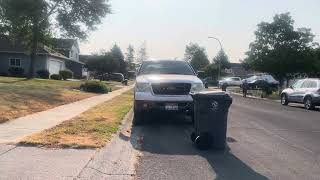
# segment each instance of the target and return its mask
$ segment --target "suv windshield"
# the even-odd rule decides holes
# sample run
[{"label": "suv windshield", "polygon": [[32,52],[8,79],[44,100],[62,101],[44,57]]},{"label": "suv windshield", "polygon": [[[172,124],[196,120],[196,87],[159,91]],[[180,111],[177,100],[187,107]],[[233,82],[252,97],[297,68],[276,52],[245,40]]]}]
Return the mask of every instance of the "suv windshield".
[{"label": "suv windshield", "polygon": [[144,61],[142,65],[139,72],[139,75],[150,74],[171,74],[190,75],[195,75],[194,71],[192,69],[188,64],[187,62],[183,61]]}]

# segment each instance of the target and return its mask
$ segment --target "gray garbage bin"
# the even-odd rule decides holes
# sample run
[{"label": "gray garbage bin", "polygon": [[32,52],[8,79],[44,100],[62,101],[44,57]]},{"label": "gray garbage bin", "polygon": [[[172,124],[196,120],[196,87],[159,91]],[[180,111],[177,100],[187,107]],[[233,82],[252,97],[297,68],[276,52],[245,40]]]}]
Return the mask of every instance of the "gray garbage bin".
[{"label": "gray garbage bin", "polygon": [[194,131],[191,136],[192,141],[194,142],[198,148],[203,150],[208,149],[211,147],[222,150],[225,149],[226,143],[227,121],[228,114],[229,108],[232,103],[232,99],[230,95],[225,92],[221,91],[206,91],[198,93],[192,95],[194,102]]}]

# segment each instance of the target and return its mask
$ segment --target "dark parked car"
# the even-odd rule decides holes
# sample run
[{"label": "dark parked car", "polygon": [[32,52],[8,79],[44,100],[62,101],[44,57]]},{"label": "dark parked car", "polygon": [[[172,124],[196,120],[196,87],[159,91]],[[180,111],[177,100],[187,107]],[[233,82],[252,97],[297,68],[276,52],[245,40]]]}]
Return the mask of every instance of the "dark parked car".
[{"label": "dark parked car", "polygon": [[243,80],[243,81],[246,80],[248,85],[248,89],[264,89],[273,90],[277,90],[279,85],[279,81],[275,80],[271,75],[267,74],[256,74],[258,75],[254,75],[248,78]]},{"label": "dark parked car", "polygon": [[104,74],[100,76],[99,77],[100,80],[108,81],[112,81],[123,82],[125,79],[123,74],[119,73],[107,73],[105,74]]},{"label": "dark parked car", "polygon": [[299,80],[289,88],[283,90],[281,94],[281,104],[284,105],[289,105],[287,104],[291,102],[298,103],[303,103],[306,109],[311,110],[309,109],[314,109],[315,106],[320,105],[320,79],[301,79],[303,80]]}]

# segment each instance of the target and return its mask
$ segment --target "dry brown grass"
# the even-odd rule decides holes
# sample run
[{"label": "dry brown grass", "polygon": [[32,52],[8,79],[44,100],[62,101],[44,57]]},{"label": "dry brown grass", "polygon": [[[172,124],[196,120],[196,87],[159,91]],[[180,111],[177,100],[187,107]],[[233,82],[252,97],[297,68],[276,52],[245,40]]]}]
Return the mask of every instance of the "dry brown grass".
[{"label": "dry brown grass", "polygon": [[97,106],[83,113],[77,117],[71,120],[63,122],[63,123],[53,128],[49,129],[37,134],[32,135],[24,139],[20,144],[28,145],[43,146],[49,148],[99,148],[104,146],[110,139],[115,132],[117,132],[122,120],[132,107],[133,97],[132,90],[119,96],[111,100]]},{"label": "dry brown grass", "polygon": [[[35,79],[29,80],[22,78],[0,77],[0,123],[30,114],[42,111],[58,106],[94,96],[97,94],[82,92],[78,90],[83,81],[61,81],[49,80]],[[112,82],[107,85],[111,87],[114,91],[115,87]]]}]

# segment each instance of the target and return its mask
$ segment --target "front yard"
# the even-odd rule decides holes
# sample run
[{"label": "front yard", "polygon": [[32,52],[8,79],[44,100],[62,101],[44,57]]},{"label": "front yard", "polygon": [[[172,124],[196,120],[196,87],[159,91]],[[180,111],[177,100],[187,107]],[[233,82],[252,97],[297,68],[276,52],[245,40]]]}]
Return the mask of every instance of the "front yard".
[{"label": "front yard", "polygon": [[123,94],[109,101],[103,103],[87,111],[76,117],[71,120],[66,121],[57,126],[37,134],[32,135],[24,139],[20,144],[25,145],[32,145],[45,147],[50,148],[99,148],[104,146],[111,138],[113,134],[117,132],[124,116],[129,112],[132,107],[133,103],[133,93],[130,89],[130,91]]},{"label": "front yard", "polygon": [[[94,96],[97,94],[83,92],[78,89],[83,82],[84,81],[58,81],[54,80],[34,79],[30,80],[23,78],[0,77],[0,123],[30,114],[42,111],[61,105],[66,104]],[[107,83],[108,87],[114,90],[119,87],[116,87],[117,83]]]}]

